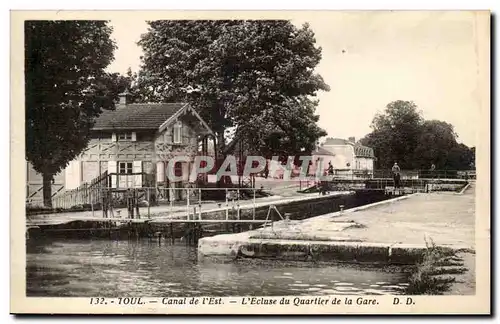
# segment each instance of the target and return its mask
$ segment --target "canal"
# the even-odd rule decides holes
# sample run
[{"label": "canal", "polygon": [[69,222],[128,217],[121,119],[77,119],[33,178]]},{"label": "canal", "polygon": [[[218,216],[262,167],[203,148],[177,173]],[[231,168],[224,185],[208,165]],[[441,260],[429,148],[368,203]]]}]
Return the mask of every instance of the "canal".
[{"label": "canal", "polygon": [[37,239],[27,241],[27,296],[48,297],[109,297],[138,296],[155,297],[204,296],[277,296],[285,295],[400,294],[406,286],[408,275],[396,269],[365,265],[319,264],[304,262],[279,262],[271,260],[239,260],[229,263],[198,262],[196,247],[177,242],[173,245],[142,239],[137,240],[55,239]]}]

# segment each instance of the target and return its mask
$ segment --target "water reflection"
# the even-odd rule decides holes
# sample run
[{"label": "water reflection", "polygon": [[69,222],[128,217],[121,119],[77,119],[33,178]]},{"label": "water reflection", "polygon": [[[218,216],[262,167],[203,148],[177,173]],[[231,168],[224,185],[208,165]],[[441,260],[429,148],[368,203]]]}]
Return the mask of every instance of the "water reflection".
[{"label": "water reflection", "polygon": [[30,242],[27,251],[27,296],[77,296],[81,297],[100,296],[110,297],[125,296],[133,296],[172,297],[176,296],[283,295],[367,294],[397,294],[405,285],[406,275],[359,267],[301,262],[281,262],[270,260],[243,260],[232,263],[197,262],[196,247],[181,245],[161,245],[147,240],[137,241],[77,240],[73,241],[60,241]]}]

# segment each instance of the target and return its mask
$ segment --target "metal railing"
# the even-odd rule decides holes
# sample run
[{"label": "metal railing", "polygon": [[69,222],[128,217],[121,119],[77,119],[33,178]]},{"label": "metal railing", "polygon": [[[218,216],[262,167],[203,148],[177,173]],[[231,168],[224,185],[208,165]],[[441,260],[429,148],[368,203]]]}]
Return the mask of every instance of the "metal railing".
[{"label": "metal railing", "polygon": [[[383,189],[385,187],[394,185],[393,181],[394,173],[392,170],[334,170],[333,174],[328,175],[325,173],[322,178],[312,176],[298,180],[291,179],[290,181],[298,181],[298,188],[301,190],[317,186],[324,182],[334,183],[338,185],[338,190],[348,190],[355,187],[354,183],[366,183],[368,180],[372,186]],[[476,178],[475,170],[402,170],[399,171],[400,181],[408,182],[410,187],[423,188],[423,182],[428,181],[464,180],[470,180]],[[344,186],[340,185],[343,183],[347,184]]]},{"label": "metal railing", "polygon": [[[255,220],[256,200],[262,189],[254,188],[198,188],[189,186],[184,188],[171,188],[149,187],[123,189],[111,188],[99,188],[100,193],[93,195],[89,202],[93,217],[129,219],[151,218],[153,214],[158,217],[172,217],[177,216],[182,219],[193,220],[202,220],[202,214],[211,211],[224,211],[226,220],[241,220],[241,209],[251,209],[252,216],[251,220]],[[219,192],[219,200],[203,199],[208,192]]]},{"label": "metal railing", "polygon": [[[476,175],[475,170],[400,170],[401,179],[467,179],[475,179]],[[374,170],[373,175],[374,178],[392,178],[393,174],[392,170]]]},{"label": "metal railing", "polygon": [[127,174],[111,173],[105,172],[89,182],[85,183],[74,189],[67,190],[52,196],[52,207],[65,209],[77,207],[84,208],[89,205],[94,205],[102,200],[101,189],[110,187],[118,189],[139,188],[148,183],[149,178],[155,175],[144,173],[133,173]]},{"label": "metal railing", "polygon": [[[126,174],[108,173],[106,172],[94,179],[89,183],[85,183],[77,188],[59,193],[52,197],[52,204],[53,208],[64,209],[92,209],[95,207],[100,208],[103,200],[103,189],[111,189],[117,192],[122,192],[132,188],[141,191],[154,189],[155,193],[151,196],[158,200],[189,199],[195,190],[201,190],[205,192],[221,190],[230,191],[239,189],[229,188],[193,188],[191,184],[189,188],[170,188],[158,186],[154,174],[138,173]],[[400,170],[401,181],[405,180],[432,179],[436,180],[445,179],[475,179],[475,171],[447,170]],[[334,170],[334,174],[327,177],[326,181],[340,182],[345,181],[382,180],[386,179],[386,186],[388,181],[392,180],[393,174],[392,170]],[[292,177],[289,181],[295,183],[298,190],[300,190],[317,185],[321,181],[316,177],[312,176],[305,179]],[[238,188],[244,192],[250,190],[258,191],[263,189],[254,188],[252,189],[244,188]],[[178,194],[184,191],[191,194]],[[280,181],[278,178],[274,181]]]}]

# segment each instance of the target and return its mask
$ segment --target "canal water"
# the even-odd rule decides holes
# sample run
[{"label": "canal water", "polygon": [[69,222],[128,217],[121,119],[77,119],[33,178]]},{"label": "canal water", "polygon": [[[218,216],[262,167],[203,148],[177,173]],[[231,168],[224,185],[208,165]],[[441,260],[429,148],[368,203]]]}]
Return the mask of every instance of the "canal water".
[{"label": "canal water", "polygon": [[69,240],[29,240],[27,247],[27,296],[52,297],[62,296],[69,297],[97,297],[139,296],[154,297],[205,296],[260,296],[366,294],[400,294],[405,287],[408,275],[399,271],[390,271],[382,267],[329,264],[317,264],[305,262],[281,262],[270,260],[239,260],[229,263],[198,262],[196,247],[178,243],[172,245],[146,240],[119,241],[105,240]]}]

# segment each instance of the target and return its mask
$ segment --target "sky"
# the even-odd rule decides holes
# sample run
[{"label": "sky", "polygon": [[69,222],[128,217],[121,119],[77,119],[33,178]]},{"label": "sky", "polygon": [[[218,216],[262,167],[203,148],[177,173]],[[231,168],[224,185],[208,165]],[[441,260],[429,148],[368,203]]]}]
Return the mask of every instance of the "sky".
[{"label": "sky", "polygon": [[[328,136],[343,138],[354,137],[358,139],[370,132],[370,124],[376,113],[382,111],[389,102],[396,100],[414,101],[422,112],[424,119],[437,119],[453,124],[459,141],[469,146],[475,146],[478,123],[479,102],[478,97],[478,63],[474,16],[467,12],[437,12],[422,14],[410,12],[337,12],[327,16],[323,15],[306,20],[291,20],[297,26],[307,21],[315,34],[316,45],[322,48],[322,59],[316,70],[331,88],[330,92],[321,92],[317,95],[320,102],[316,112],[320,116],[319,125],[328,132]],[[140,64],[141,49],[136,43],[147,30],[146,21],[139,19],[135,20],[128,18],[112,19],[113,35],[118,47],[115,53],[115,61],[109,66],[108,71],[125,73],[129,67],[134,71],[138,71]]]}]

